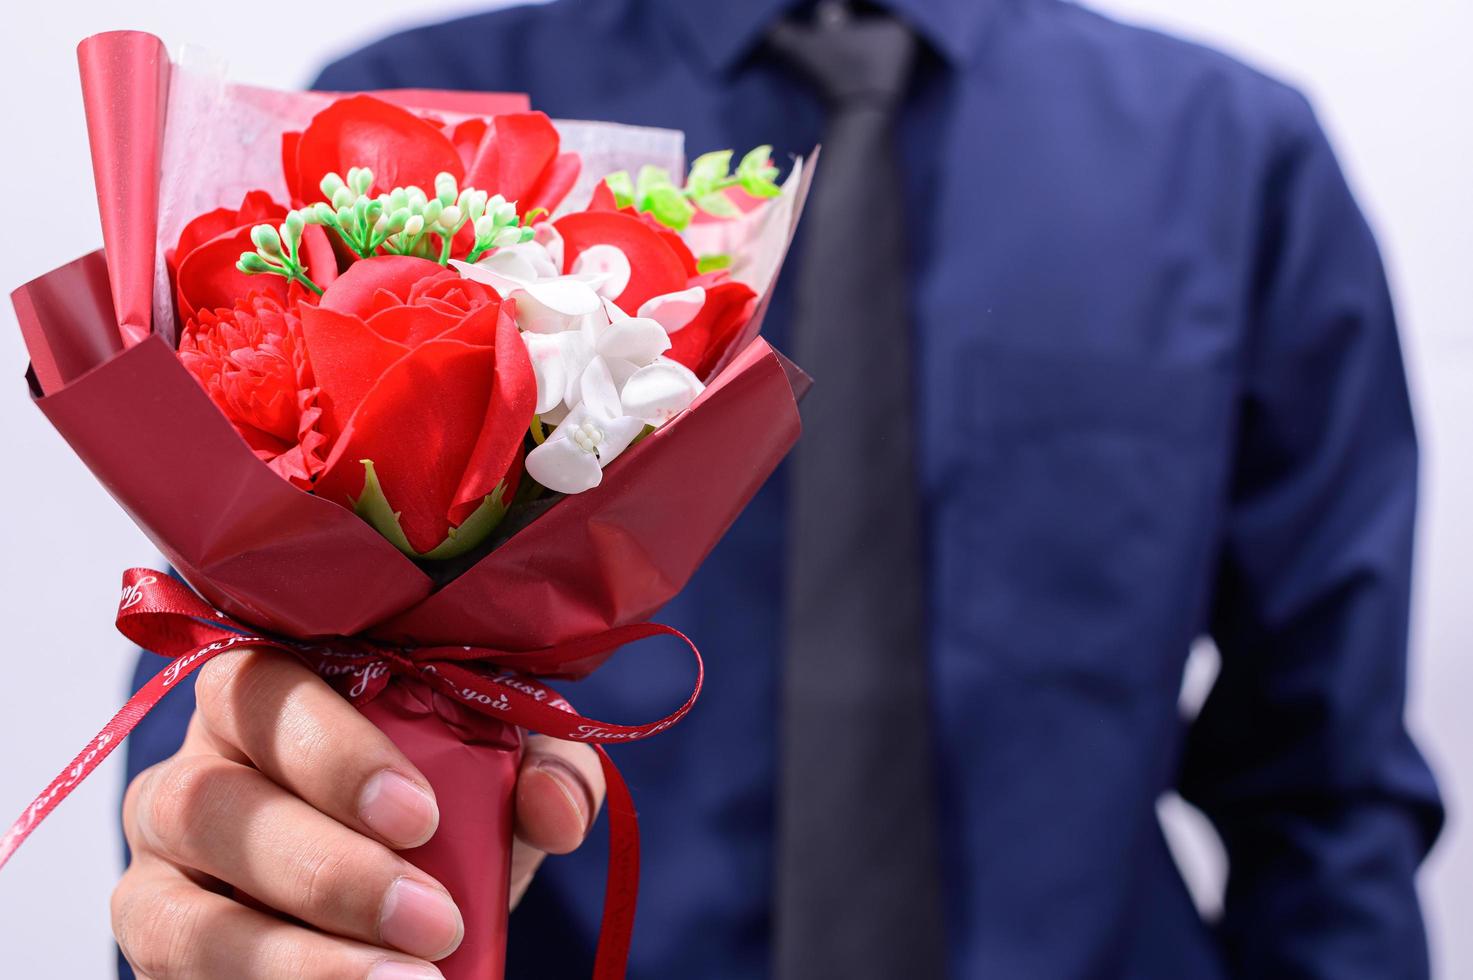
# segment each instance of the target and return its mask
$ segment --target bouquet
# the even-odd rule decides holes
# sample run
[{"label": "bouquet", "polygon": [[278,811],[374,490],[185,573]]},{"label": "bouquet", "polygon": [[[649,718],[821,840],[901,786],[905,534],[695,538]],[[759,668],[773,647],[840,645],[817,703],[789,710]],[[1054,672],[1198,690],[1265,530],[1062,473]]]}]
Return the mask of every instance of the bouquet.
[{"label": "bouquet", "polygon": [[[172,65],[156,37],[126,31],[86,39],[78,51],[106,249],[56,269],[12,294],[32,361],[29,379],[37,405],[188,584],[147,568],[126,572],[117,625],[139,645],[174,658],[23,814],[0,843],[0,862],[178,681],[224,650],[243,644],[284,649],[314,667],[398,744],[436,788],[442,829],[407,857],[448,887],[467,921],[464,944],[440,965],[448,977],[501,977],[503,969],[513,786],[524,728],[598,744],[647,737],[679,721],[700,692],[699,654],[693,693],[664,719],[635,726],[584,719],[542,681],[585,676],[634,639],[678,632],[647,621],[684,583],[797,438],[804,376],[756,335],[807,189],[801,159],[780,187],[767,149],[705,154],[685,170],[679,133],[595,123],[553,122],[519,96],[415,91],[331,95],[250,89]],[[639,862],[634,809],[616,769],[600,749],[609,786],[611,865],[596,974],[623,976]]]}]

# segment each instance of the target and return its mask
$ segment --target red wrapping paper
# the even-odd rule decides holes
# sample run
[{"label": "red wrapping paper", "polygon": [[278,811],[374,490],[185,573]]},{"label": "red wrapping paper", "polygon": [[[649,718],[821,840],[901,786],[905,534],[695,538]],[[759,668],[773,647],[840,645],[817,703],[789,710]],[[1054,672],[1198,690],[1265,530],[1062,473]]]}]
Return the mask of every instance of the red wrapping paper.
[{"label": "red wrapping paper", "polygon": [[514,789],[521,753],[521,736],[517,729],[474,714],[421,684],[402,682],[391,686],[363,708],[363,714],[387,734],[412,760],[433,786],[443,815],[440,829],[428,843],[403,855],[411,862],[432,874],[452,893],[467,919],[463,944],[440,965],[447,976],[501,976],[504,971]]},{"label": "red wrapping paper", "polygon": [[[150,324],[158,154],[169,66],[155,38],[127,33],[91,38],[79,50],[107,253],[95,252],[19,288],[11,295],[32,360],[31,383],[38,407],[198,595],[241,623],[286,640],[347,637],[414,648],[467,645],[497,651],[496,666],[547,676],[581,677],[613,652],[598,645],[585,658],[548,662],[546,648],[564,648],[646,620],[683,585],[792,445],[800,432],[796,402],[808,379],[748,328],[690,410],[647,437],[606,468],[600,487],[562,500],[442,588],[352,512],[295,488],[255,457]],[[519,730],[461,705],[412,676],[396,676],[358,705],[409,756],[435,787],[442,815],[437,836],[407,857],[447,886],[466,918],[466,941],[440,968],[453,980],[500,977],[503,973],[514,782],[522,744]],[[399,92],[395,101],[456,111],[503,111],[521,97]],[[600,977],[622,977],[626,934],[600,953]],[[621,784],[611,787],[610,806],[633,823]],[[614,858],[637,863],[637,845]]]}]

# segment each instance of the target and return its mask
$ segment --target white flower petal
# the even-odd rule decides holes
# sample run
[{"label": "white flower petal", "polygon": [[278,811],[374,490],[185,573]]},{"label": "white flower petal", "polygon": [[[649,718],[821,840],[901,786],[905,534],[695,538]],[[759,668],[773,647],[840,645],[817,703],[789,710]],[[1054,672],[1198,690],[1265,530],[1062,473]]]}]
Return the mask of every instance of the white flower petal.
[{"label": "white flower petal", "polygon": [[[535,280],[535,274],[524,276],[520,273],[531,273],[530,265],[522,269],[514,262],[504,262],[499,265],[489,264],[493,256],[481,261],[488,264],[479,264],[473,265],[457,259],[450,260],[450,265],[458,270],[463,277],[492,287],[504,299],[517,290]],[[514,274],[507,274],[508,267]]]},{"label": "white flower petal", "polygon": [[604,357],[603,359],[611,374],[615,387],[621,391],[629,379],[645,365],[639,364],[619,358]]},{"label": "white flower petal", "polygon": [[624,451],[645,428],[645,421],[629,416],[625,416],[609,421],[603,426],[604,440],[598,450],[600,466],[607,466]]},{"label": "white flower petal", "polygon": [[564,400],[568,384],[569,368],[569,352],[566,340],[570,335],[566,333],[543,334],[528,331],[521,333],[534,373],[538,391],[536,412],[540,415],[550,411]]},{"label": "white flower petal", "polygon": [[704,387],[695,375],[678,362],[661,357],[657,362],[639,369],[623,385],[620,395],[623,411],[649,424],[658,427],[689,407]]},{"label": "white flower petal", "polygon": [[673,334],[692,322],[704,306],[706,295],[705,289],[699,285],[684,290],[653,297],[640,306],[636,316],[651,318],[660,323],[668,333]]},{"label": "white flower petal", "polygon": [[616,246],[608,244],[597,244],[591,246],[578,255],[571,267],[572,274],[597,275],[607,277],[599,290],[604,297],[614,298],[622,294],[627,287],[632,272],[629,260],[623,251]]},{"label": "white flower petal", "polygon": [[604,297],[603,302],[604,311],[608,322],[614,323],[629,316],[611,299]]},{"label": "white flower petal", "polygon": [[552,221],[545,220],[537,222],[534,226],[534,242],[542,246],[554,270],[554,274],[562,270],[565,251],[564,246],[564,240]]},{"label": "white flower petal", "polygon": [[601,306],[600,299],[595,287],[584,279],[564,276],[526,284],[524,291],[544,307],[568,317],[583,316],[599,310]]},{"label": "white flower petal", "polygon": [[608,364],[601,357],[594,357],[583,371],[580,382],[581,394],[581,405],[593,419],[605,422],[619,417],[625,414],[621,406],[619,393],[614,383]]},{"label": "white flower petal", "polygon": [[[527,473],[541,485],[556,492],[571,494],[597,487],[601,481],[601,467],[598,457],[583,449],[570,438],[551,438],[528,453],[525,463]],[[558,429],[569,425],[571,416]]]},{"label": "white flower petal", "polygon": [[560,256],[558,261],[554,261],[547,247],[536,240],[498,247],[487,259],[481,259],[482,264],[492,261],[500,261],[508,263],[508,267],[502,271],[511,272],[511,263],[516,262],[520,267],[524,267],[531,273],[524,277],[530,279],[545,279],[558,277],[561,273]]},{"label": "white flower petal", "polygon": [[665,329],[655,320],[644,317],[626,317],[611,324],[603,330],[596,342],[597,352],[604,357],[625,359],[640,364],[648,364],[672,346]]}]

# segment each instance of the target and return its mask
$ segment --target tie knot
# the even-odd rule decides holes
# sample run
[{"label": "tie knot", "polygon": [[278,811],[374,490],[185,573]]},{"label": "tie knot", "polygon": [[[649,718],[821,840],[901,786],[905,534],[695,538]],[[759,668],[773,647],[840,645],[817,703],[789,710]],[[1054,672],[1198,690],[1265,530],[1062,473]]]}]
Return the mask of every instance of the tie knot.
[{"label": "tie knot", "polygon": [[772,28],[768,38],[770,48],[783,59],[810,78],[835,109],[874,104],[888,107],[896,103],[903,93],[912,68],[916,47],[916,37],[906,26],[888,16],[851,14],[841,7],[822,8],[813,24],[784,19]]}]

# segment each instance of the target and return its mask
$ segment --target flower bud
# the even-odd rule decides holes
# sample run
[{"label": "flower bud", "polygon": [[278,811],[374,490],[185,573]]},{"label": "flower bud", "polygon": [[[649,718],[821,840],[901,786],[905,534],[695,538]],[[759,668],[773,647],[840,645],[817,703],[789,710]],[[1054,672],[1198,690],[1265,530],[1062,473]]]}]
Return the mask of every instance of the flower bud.
[{"label": "flower bud", "polygon": [[411,237],[421,234],[424,228],[425,222],[423,216],[418,214],[413,214],[406,219],[403,229],[404,234]]},{"label": "flower bud", "polygon": [[393,211],[387,215],[388,229],[388,234],[396,234],[404,230],[411,215],[407,208],[402,208]]},{"label": "flower bud", "polygon": [[289,211],[285,219],[285,226],[288,230],[290,234],[290,238],[294,241],[300,239],[304,231],[306,223],[302,213],[297,210]]},{"label": "flower bud", "polygon": [[261,253],[272,256],[281,255],[281,240],[276,229],[267,224],[261,224],[253,227],[250,234],[252,242]]},{"label": "flower bud", "polygon": [[427,198],[423,190],[416,186],[412,185],[406,189],[408,204],[412,211],[418,212],[422,211],[427,202]]},{"label": "flower bud", "polygon": [[477,247],[489,247],[496,233],[497,229],[494,219],[487,214],[475,220],[474,227]]},{"label": "flower bud", "polygon": [[487,194],[483,191],[474,191],[469,196],[465,206],[466,213],[471,221],[477,221],[485,212],[487,200]]},{"label": "flower bud", "polygon": [[329,199],[333,199],[339,189],[345,186],[342,178],[336,172],[330,172],[323,177],[319,186],[324,196]]},{"label": "flower bud", "polygon": [[455,204],[450,204],[444,208],[439,219],[439,224],[448,231],[455,231],[462,219],[462,215],[460,207]]},{"label": "flower bud", "polygon": [[241,271],[248,274],[257,274],[267,272],[271,268],[262,256],[255,252],[243,252],[238,260],[237,267]]},{"label": "flower bud", "polygon": [[498,248],[517,244],[522,240],[521,229],[517,227],[502,228],[496,235],[493,240],[493,245]]},{"label": "flower bud", "polygon": [[438,221],[443,209],[441,202],[438,198],[429,200],[422,210],[423,217],[427,225],[432,225]]},{"label": "flower bud", "polygon": [[385,206],[386,210],[393,212],[407,208],[409,204],[409,196],[406,190],[401,187],[396,187],[388,194]]},{"label": "flower bud", "polygon": [[336,217],[339,225],[345,229],[351,228],[354,222],[354,212],[352,208],[344,206],[339,208],[336,213]]},{"label": "flower bud", "polygon": [[336,214],[334,208],[330,205],[321,201],[311,208],[311,223],[322,225],[329,225],[336,221]]},{"label": "flower bud", "polygon": [[333,207],[339,210],[351,206],[356,197],[353,191],[349,188],[345,186],[337,189],[332,196],[331,201]]},{"label": "flower bud", "polygon": [[374,174],[368,167],[350,169],[349,183],[358,195],[367,194],[373,184]]},{"label": "flower bud", "polygon": [[435,187],[436,195],[442,206],[449,206],[455,202],[458,194],[457,183],[453,175],[447,172],[440,172],[435,179]]}]

